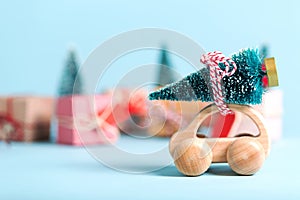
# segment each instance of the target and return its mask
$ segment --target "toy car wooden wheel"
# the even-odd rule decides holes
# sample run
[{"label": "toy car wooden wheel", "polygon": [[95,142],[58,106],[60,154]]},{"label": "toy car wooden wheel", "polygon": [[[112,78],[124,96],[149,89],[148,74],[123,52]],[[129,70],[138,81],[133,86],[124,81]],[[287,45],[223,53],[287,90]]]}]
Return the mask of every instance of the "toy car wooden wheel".
[{"label": "toy car wooden wheel", "polygon": [[183,173],[188,176],[195,176],[199,175],[203,173],[208,169],[212,162],[212,154],[211,150],[209,146],[206,142],[202,140],[192,139],[187,139],[178,145],[175,150],[173,154],[173,158],[174,158],[177,169]]},{"label": "toy car wooden wheel", "polygon": [[241,137],[243,138],[238,138],[236,141],[232,142],[228,148],[227,153],[227,161],[233,171],[234,171],[238,174],[245,175],[251,175],[255,173],[260,169],[263,164],[265,159],[265,155],[263,146],[257,141],[253,138],[249,137]]},{"label": "toy car wooden wheel", "polygon": [[242,113],[249,117],[256,125],[259,131],[258,136],[245,136],[229,138],[199,138],[197,135],[197,130],[206,118],[215,113],[219,112],[217,108],[213,103],[203,109],[185,129],[179,131],[175,134],[172,137],[169,144],[169,151],[174,160],[174,162],[179,171],[188,176],[195,176],[203,174],[209,167],[210,163],[224,163],[228,162],[231,168],[237,173],[243,175],[251,175],[258,171],[261,167],[266,157],[268,156],[270,148],[270,143],[262,115],[251,107],[246,105],[242,105],[228,104],[229,108],[234,111]]}]

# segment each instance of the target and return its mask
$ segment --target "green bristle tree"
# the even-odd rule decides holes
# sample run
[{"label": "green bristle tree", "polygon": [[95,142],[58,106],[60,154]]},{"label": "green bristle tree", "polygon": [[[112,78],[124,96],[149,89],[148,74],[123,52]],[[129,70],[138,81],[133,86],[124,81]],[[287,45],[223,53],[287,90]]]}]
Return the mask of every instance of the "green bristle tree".
[{"label": "green bristle tree", "polygon": [[[70,50],[68,53],[68,55],[64,69],[61,79],[59,87],[59,92],[58,90],[59,96],[64,96],[74,94],[81,94],[82,92],[82,80],[81,76],[78,72],[79,68],[79,66],[76,55],[75,50]],[[76,87],[74,87],[75,79],[76,81]]]},{"label": "green bristle tree", "polygon": [[[227,103],[242,104],[257,104],[261,103],[263,91],[262,77],[266,74],[262,69],[262,61],[259,53],[257,49],[245,49],[232,55],[232,60],[237,64],[237,69],[233,75],[228,77],[228,76],[223,77],[222,81],[224,97]],[[150,100],[162,100],[185,101],[199,101],[208,102],[212,101],[209,71],[206,67],[189,75],[177,82],[168,85],[148,95]],[[219,64],[221,70],[225,67],[223,63]]]}]

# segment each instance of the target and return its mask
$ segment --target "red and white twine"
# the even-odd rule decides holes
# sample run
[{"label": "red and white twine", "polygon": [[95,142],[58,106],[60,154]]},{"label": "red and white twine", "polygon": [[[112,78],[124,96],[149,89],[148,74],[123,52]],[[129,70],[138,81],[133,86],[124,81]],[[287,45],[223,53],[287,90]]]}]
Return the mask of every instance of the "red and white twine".
[{"label": "red and white twine", "polygon": [[[202,55],[202,56],[200,60],[203,64],[206,64],[210,71],[210,77],[212,85],[212,87],[214,102],[222,115],[233,114],[233,111],[229,109],[229,108],[225,102],[225,100],[223,94],[221,82],[223,77],[233,75],[235,72],[237,67],[235,62],[230,58],[227,57],[219,51],[215,51]],[[219,63],[223,63],[225,65],[225,69],[223,70],[219,67]],[[230,71],[230,66],[234,67]]]}]

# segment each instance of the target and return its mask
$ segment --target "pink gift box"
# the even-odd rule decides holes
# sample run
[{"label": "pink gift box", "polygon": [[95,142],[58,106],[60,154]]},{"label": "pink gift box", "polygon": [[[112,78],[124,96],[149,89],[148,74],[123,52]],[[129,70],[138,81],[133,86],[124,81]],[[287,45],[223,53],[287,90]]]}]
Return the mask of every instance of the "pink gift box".
[{"label": "pink gift box", "polygon": [[[265,120],[265,123],[268,134],[272,142],[276,142],[282,138],[282,126],[283,104],[283,93],[282,91],[277,89],[278,90],[269,90],[265,95],[264,93],[262,104],[256,105],[253,107],[262,114]],[[256,126],[251,119],[243,115],[239,115],[236,119],[232,129],[231,130],[229,134],[230,137],[234,136],[237,133],[251,133],[258,134],[258,131]]]},{"label": "pink gift box", "polygon": [[57,143],[64,144],[77,145],[79,146],[84,145],[103,144],[107,144],[114,143],[118,139],[119,135],[119,131],[115,124],[109,123],[108,124],[107,119],[112,115],[111,100],[111,95],[98,95],[92,96],[74,95],[72,96],[66,96],[58,98],[56,108],[56,115],[58,122],[58,128]]},{"label": "pink gift box", "polygon": [[284,113],[283,106],[283,91],[279,89],[272,89],[274,90],[270,90],[264,95],[262,104],[258,106],[254,107],[259,111],[260,111],[265,118],[268,133],[270,137],[273,142],[276,141],[280,140],[282,138],[283,120],[283,111]]}]

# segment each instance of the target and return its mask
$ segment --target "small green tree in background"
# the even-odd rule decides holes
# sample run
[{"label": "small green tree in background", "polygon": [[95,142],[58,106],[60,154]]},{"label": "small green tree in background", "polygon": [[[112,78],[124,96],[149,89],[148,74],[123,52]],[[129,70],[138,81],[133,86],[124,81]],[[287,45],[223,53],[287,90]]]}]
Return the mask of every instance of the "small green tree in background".
[{"label": "small green tree in background", "polygon": [[173,69],[172,71],[172,66],[169,58],[167,50],[165,46],[163,46],[161,50],[160,57],[160,66],[158,76],[158,84],[162,85],[163,86],[171,83],[176,81],[177,80],[176,75],[175,76]]},{"label": "small green tree in background", "polygon": [[[58,90],[59,96],[62,96],[74,94],[81,94],[82,92],[82,80],[81,76],[78,71],[79,69],[79,65],[77,61],[77,58],[75,50],[74,51],[73,49],[68,52],[68,55],[64,69],[61,79],[59,87],[59,92]],[[74,87],[75,81],[76,79],[76,87]]]},{"label": "small green tree in background", "polygon": [[269,49],[268,45],[264,44],[262,46],[261,44],[260,51],[260,55],[261,59],[264,59],[268,57],[269,55]]}]

